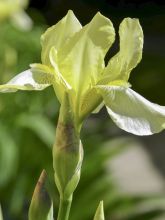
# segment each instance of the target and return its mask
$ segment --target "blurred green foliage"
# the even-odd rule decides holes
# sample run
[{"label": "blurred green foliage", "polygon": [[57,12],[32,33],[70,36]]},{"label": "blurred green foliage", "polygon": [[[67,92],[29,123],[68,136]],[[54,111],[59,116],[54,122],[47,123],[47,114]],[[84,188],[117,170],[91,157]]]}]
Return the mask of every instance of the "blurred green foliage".
[{"label": "blurred green foliage", "polygon": [[[27,214],[32,194],[37,180],[42,169],[45,168],[48,174],[50,181],[50,190],[54,196],[55,210],[55,214],[57,214],[58,200],[58,194],[53,181],[52,156],[51,148],[53,144],[56,124],[58,118],[59,104],[54,94],[53,89],[49,88],[41,92],[20,92],[13,94],[0,94],[0,201],[4,215],[4,220],[22,220],[27,219]],[[165,209],[152,205],[157,202],[164,203],[164,199],[142,196],[133,196],[121,195],[118,190],[110,172],[107,168],[107,162],[116,157],[123,151],[134,143],[135,140],[125,137],[121,137],[122,132],[118,130],[104,115],[104,109],[99,115],[91,117],[86,123],[82,132],[82,139],[85,150],[85,157],[83,165],[81,180],[78,188],[75,192],[70,220],[91,220],[100,200],[104,200],[105,212],[106,219],[117,220],[156,220],[156,217],[163,215]],[[29,64],[40,61],[40,34],[45,31],[45,26],[35,24],[31,31],[25,32],[13,26],[8,20],[0,22],[0,84],[4,83],[17,73],[28,68]],[[154,49],[151,38],[145,52],[143,61],[131,76],[135,90],[143,94],[151,100],[165,105],[164,99],[163,86],[165,79],[163,64],[165,56]],[[142,26],[148,22],[145,18],[142,22]],[[147,206],[147,209],[140,209],[141,205]],[[35,17],[35,11],[32,12],[34,19]],[[38,11],[36,16],[38,19]],[[160,89],[157,89],[159,84]],[[155,21],[155,28],[157,24]]]}]

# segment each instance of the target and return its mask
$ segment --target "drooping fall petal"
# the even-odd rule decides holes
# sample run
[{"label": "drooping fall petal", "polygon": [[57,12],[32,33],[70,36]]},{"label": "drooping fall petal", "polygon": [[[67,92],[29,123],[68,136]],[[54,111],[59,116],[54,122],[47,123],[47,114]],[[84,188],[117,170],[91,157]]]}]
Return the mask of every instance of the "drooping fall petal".
[{"label": "drooping fall petal", "polygon": [[129,88],[125,88],[120,86],[100,86],[98,89],[100,93],[103,97],[106,107],[107,105],[107,110],[110,116],[117,126],[126,131],[138,135],[150,135],[154,133],[158,133],[165,128],[165,107],[150,102],[136,92]]},{"label": "drooping fall petal", "polygon": [[42,90],[49,86],[51,82],[51,75],[49,76],[45,73],[41,71],[40,71],[33,73],[32,70],[29,69],[17,75],[12,79],[10,81],[3,85],[0,85],[0,92],[15,92],[18,90]]}]

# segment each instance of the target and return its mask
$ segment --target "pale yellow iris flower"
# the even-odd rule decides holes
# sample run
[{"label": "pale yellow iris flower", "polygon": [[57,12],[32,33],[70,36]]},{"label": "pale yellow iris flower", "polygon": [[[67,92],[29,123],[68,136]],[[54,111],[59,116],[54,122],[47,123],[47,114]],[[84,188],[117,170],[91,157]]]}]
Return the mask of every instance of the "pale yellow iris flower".
[{"label": "pale yellow iris flower", "polygon": [[19,74],[6,84],[0,86],[0,92],[13,92],[19,90],[41,90],[52,84],[60,103],[62,103],[64,92],[69,95],[72,110],[79,124],[92,112],[97,112],[105,104],[108,112],[113,121],[122,129],[128,132],[138,135],[148,135],[159,132],[165,128],[165,107],[154,104],[150,102],[132,90],[128,81],[131,70],[140,62],[142,56],[143,40],[143,32],[138,19],[126,18],[122,21],[119,28],[120,46],[120,50],[115,56],[110,59],[106,67],[104,59],[107,52],[112,45],[115,39],[115,32],[112,24],[110,20],[99,13],[96,14],[89,24],[82,27],[80,23],[75,16],[72,11],[69,11],[66,16],[55,25],[49,28],[41,37],[42,51],[41,56],[42,64],[32,64],[30,69]]}]

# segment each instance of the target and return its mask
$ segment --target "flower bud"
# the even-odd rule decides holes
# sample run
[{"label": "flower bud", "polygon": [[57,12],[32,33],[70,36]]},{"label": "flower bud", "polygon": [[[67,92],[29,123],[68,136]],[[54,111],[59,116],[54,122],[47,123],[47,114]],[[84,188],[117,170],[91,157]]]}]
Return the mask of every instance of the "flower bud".
[{"label": "flower bud", "polygon": [[83,158],[83,150],[81,142],[79,136],[79,131],[74,120],[75,119],[72,111],[70,107],[70,102],[69,98],[67,94],[65,94],[64,97],[63,101],[61,105],[59,119],[56,131],[56,135],[55,144],[53,148],[53,165],[55,173],[55,182],[59,191],[61,197],[65,200],[69,199],[69,198],[73,193],[79,181],[80,177],[81,166]]},{"label": "flower bud", "polygon": [[43,170],[40,176],[34,191],[31,202],[29,212],[29,220],[53,220],[53,204],[51,199],[49,195],[47,190],[46,183],[47,176],[45,170]]},{"label": "flower bud", "polygon": [[3,220],[2,209],[1,208],[1,204],[0,206],[0,220]]},{"label": "flower bud", "polygon": [[94,218],[94,220],[104,220],[105,218],[104,219],[104,214],[103,201],[101,201],[96,211]]}]

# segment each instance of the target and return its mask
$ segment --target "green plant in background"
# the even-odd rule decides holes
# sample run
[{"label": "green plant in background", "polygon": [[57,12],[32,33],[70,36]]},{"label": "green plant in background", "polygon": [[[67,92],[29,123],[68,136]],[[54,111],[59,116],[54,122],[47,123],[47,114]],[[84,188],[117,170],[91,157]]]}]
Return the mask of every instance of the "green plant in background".
[{"label": "green plant in background", "polygon": [[[56,119],[56,110],[57,106],[53,103],[51,104],[52,97],[51,92],[50,89],[48,93],[40,94],[40,97],[36,94],[31,95],[30,93],[19,94],[13,97],[11,102],[11,94],[1,95],[0,102],[0,113],[1,117],[0,124],[0,203],[2,203],[2,209],[7,208],[7,215],[12,216],[13,219],[23,219],[25,214],[24,209],[25,204],[32,186],[33,178],[31,180],[27,177],[32,173],[40,172],[41,168],[38,166],[44,167],[49,170],[48,166],[41,165],[43,155],[46,163],[51,160],[51,151],[50,146],[52,145],[54,138],[54,126],[52,121]],[[1,73],[0,80],[1,84],[10,78],[16,73],[21,71],[25,68],[32,62],[35,60],[37,61],[40,54],[40,44],[38,40],[43,30],[43,26],[33,26],[32,30],[29,31],[24,29],[20,29],[20,26],[11,24],[11,19],[6,18],[2,21],[0,18],[0,65]],[[27,158],[31,156],[32,148],[34,153],[38,152],[36,144],[38,140],[40,143],[40,153],[37,154],[38,162],[34,159],[31,160],[31,167],[29,173],[29,166],[24,163]],[[6,213],[4,213],[4,219],[6,219]],[[43,104],[45,106],[44,111],[42,108]],[[0,12],[2,9],[0,3],[0,5]],[[54,111],[51,111],[53,105]],[[25,144],[24,140],[28,140]],[[12,6],[14,1],[11,1]],[[23,164],[24,164],[24,168],[22,170]],[[13,185],[17,186],[19,187],[13,187]]]},{"label": "green plant in background", "polygon": [[[32,64],[30,69],[16,76],[6,84],[0,86],[1,92],[14,92],[18,90],[41,90],[52,84],[61,105],[59,119],[56,134],[56,141],[53,150],[53,162],[55,174],[55,182],[60,194],[60,204],[58,220],[64,219],[68,220],[73,193],[79,181],[83,156],[83,151],[80,139],[80,132],[84,119],[92,112],[99,111],[104,102],[112,119],[120,128],[137,135],[149,135],[161,131],[165,126],[165,112],[164,107],[151,103],[139,95],[129,88],[128,78],[131,71],[140,61],[142,53],[143,39],[143,35],[141,27],[137,19],[132,19],[128,18],[124,19],[120,26],[119,32],[120,38],[120,52],[112,58],[105,68],[104,57],[114,41],[115,34],[113,26],[109,19],[106,18],[99,13],[94,17],[90,23],[82,28],[81,25],[71,10],[67,14],[58,24],[47,30],[45,34],[41,36],[42,48],[42,64]],[[104,219],[102,209],[102,205],[100,205],[94,219]],[[36,218],[30,211],[29,215],[31,220]],[[51,214],[44,219],[53,219]]]},{"label": "green plant in background", "polygon": [[26,14],[24,10],[27,8],[28,4],[28,0],[0,0],[0,22],[4,22],[5,20],[10,19],[10,22],[18,28],[20,28],[23,30],[30,30],[32,26],[32,21],[28,15]]}]

